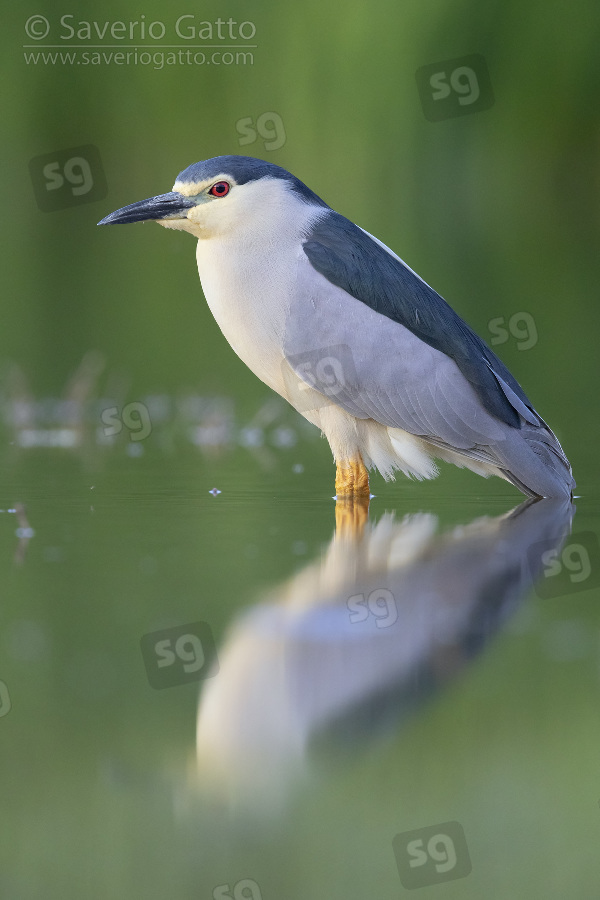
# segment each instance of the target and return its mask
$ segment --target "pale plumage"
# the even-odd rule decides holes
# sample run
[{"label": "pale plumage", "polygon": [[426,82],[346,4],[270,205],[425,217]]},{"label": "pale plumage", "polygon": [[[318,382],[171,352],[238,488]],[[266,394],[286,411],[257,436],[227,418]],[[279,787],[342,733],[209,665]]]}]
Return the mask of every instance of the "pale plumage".
[{"label": "pale plumage", "polygon": [[574,487],[570,466],[554,434],[536,412],[517,381],[484,342],[458,317],[445,301],[385,245],[331,209],[298,179],[279,167],[246,157],[220,157],[192,165],[178,176],[173,192],[117,210],[102,221],[107,224],[155,219],[166,227],[189,231],[198,238],[197,259],[202,286],[211,311],[233,349],[254,373],[326,434],[338,466],[337,493],[369,493],[364,465],[376,468],[388,479],[398,470],[420,479],[437,475],[436,457],[485,475],[495,474],[513,483],[529,496],[569,496]]}]

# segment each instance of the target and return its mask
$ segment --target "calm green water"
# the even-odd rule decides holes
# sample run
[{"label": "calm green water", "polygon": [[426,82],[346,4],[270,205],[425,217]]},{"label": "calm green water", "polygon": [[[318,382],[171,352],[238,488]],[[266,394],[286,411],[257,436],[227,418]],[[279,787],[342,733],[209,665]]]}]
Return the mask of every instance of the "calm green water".
[{"label": "calm green water", "polygon": [[[472,0],[364,4],[208,1],[200,7],[83,2],[63,10],[43,1],[31,9],[13,6],[2,27],[3,280],[0,302],[0,547],[3,581],[0,621],[0,897],[15,900],[170,898],[181,900],[361,900],[415,895],[426,898],[593,898],[599,894],[600,760],[598,597],[600,576],[598,446],[598,6],[594,2],[477,4]],[[178,172],[196,160],[234,152],[265,158],[294,172],[335,208],[386,242],[450,302],[504,360],[563,442],[578,481],[577,511],[541,504],[516,510],[522,498],[511,486],[447,467],[429,484],[374,480],[369,522],[360,538],[335,533],[334,472],[327,443],[248,372],[223,339],[201,296],[191,238],[150,225],[98,229],[94,223],[117,207],[169,190]],[[166,43],[190,47],[174,25],[185,14],[198,23],[232,19],[255,27],[251,63],[172,64],[24,58],[51,43],[66,51],[116,53],[124,41],[108,22],[163,22]],[[132,39],[142,53],[158,44],[138,27]]]},{"label": "calm green water", "polygon": [[[239,882],[238,897],[335,898],[400,895],[402,889],[391,842],[397,834],[458,821],[464,830],[472,871],[466,877],[421,888],[423,897],[594,896],[599,871],[595,852],[600,784],[598,753],[597,506],[579,499],[572,534],[559,549],[571,512],[557,504],[536,504],[504,517],[520,500],[511,487],[469,478],[447,467],[437,484],[376,485],[370,520],[360,540],[335,536],[330,467],[313,461],[327,455],[325,446],[300,440],[291,451],[278,450],[267,473],[241,447],[211,463],[192,452],[129,458],[123,443],[92,472],[75,452],[38,450],[14,460],[0,488],[6,504],[23,502],[31,538],[17,538],[15,513],[3,513],[2,678],[13,706],[2,718],[3,778],[2,897],[222,897]],[[192,682],[151,687],[139,641],[175,638],[199,621],[207,623],[216,644],[219,672],[208,678],[201,665]],[[199,657],[189,637],[173,664],[176,678]],[[559,552],[544,566],[536,592],[531,577],[540,567],[540,546]],[[164,677],[155,653],[154,678]]]}]

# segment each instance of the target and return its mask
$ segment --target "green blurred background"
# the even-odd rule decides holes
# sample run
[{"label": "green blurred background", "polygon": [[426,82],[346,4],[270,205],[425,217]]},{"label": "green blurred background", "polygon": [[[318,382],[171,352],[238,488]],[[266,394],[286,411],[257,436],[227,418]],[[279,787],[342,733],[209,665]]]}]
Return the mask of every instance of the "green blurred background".
[{"label": "green blurred background", "polygon": [[[504,328],[496,350],[562,440],[582,494],[575,529],[598,534],[596,451],[599,195],[599,23],[598,4],[432,2],[290,5],[233,0],[196,7],[84,2],[74,8],[45,3],[5,11],[2,35],[4,281],[0,346],[3,460],[0,484],[2,510],[24,503],[22,526],[36,532],[19,552],[14,513],[0,515],[4,572],[0,677],[10,688],[12,710],[0,722],[3,767],[0,893],[7,898],[211,897],[216,886],[253,877],[267,900],[395,897],[403,893],[389,848],[396,832],[457,818],[472,837],[473,874],[467,879],[421,890],[424,897],[596,897],[600,785],[596,592],[545,602],[532,598],[520,630],[505,634],[456,689],[391,737],[329,767],[273,821],[206,802],[190,811],[184,775],[193,742],[197,686],[151,691],[138,653],[140,636],[160,627],[206,619],[220,643],[234,614],[321,553],[333,530],[333,468],[329,449],[293,412],[277,404],[229,348],[202,299],[191,237],[154,226],[96,229],[96,221],[119,206],[170,190],[178,172],[196,160],[223,154],[249,154],[287,167],[336,209],[384,241],[439,292],[488,343]],[[28,17],[46,15],[53,44],[65,13],[83,21],[164,21],[170,39],[178,16],[254,22],[253,65],[35,65],[24,60]],[[433,510],[445,527],[507,510],[521,499],[512,486],[446,467],[437,482],[385,484],[376,476],[372,512]],[[414,75],[420,67],[473,54],[485,57],[495,100],[489,108],[435,122],[426,120]],[[30,160],[91,144],[98,148],[108,189],[105,198],[47,212],[39,208],[29,170]],[[145,403],[152,395],[172,404],[144,441],[102,441],[102,398]],[[40,430],[65,424],[43,402],[81,395],[74,446],[44,447]],[[544,630],[564,621],[578,622],[582,651],[564,659],[544,654]],[[263,136],[241,146],[239,122],[274,112],[285,131],[284,145],[270,151]],[[190,428],[216,422],[222,430],[215,446],[190,439]],[[99,355],[87,382],[79,367],[88,350]],[[182,397],[200,398],[200,414],[181,414]],[[19,437],[19,414],[32,430],[28,448]]]},{"label": "green blurred background", "polygon": [[[513,339],[500,352],[558,428],[571,435],[580,422],[577,399],[589,391],[597,315],[598,173],[598,12],[595,4],[468,4],[427,2],[353,7],[317,4],[290,8],[275,4],[203,4],[200,11],[148,4],[145,21],[162,20],[171,30],[178,15],[194,13],[198,21],[230,16],[256,24],[254,65],[148,66],[25,65],[23,54],[25,11],[5,27],[3,152],[6,202],[11,214],[2,223],[7,273],[3,305],[3,355],[21,362],[42,392],[57,392],[89,346],[104,350],[112,365],[131,372],[136,391],[190,384],[236,385],[236,397],[257,399],[263,390],[230,352],[202,300],[195,267],[193,239],[152,226],[95,230],[95,221],[114,208],[170,189],[177,173],[192,162],[215,155],[241,153],[269,159],[295,173],[338,210],[391,245],[489,341],[488,320],[526,310],[535,318],[540,341],[532,352],[520,353]],[[42,215],[33,196],[27,166],[32,157],[90,143],[99,148],[109,188],[105,200]],[[486,57],[496,100],[490,110],[434,123],[424,119],[414,76],[420,66],[476,52]],[[241,148],[236,121],[274,110],[285,125],[286,144],[268,153],[261,138]],[[83,4],[66,12],[83,21],[139,20],[140,10],[131,4]],[[31,13],[45,13],[58,35],[61,10],[39,3]]]}]

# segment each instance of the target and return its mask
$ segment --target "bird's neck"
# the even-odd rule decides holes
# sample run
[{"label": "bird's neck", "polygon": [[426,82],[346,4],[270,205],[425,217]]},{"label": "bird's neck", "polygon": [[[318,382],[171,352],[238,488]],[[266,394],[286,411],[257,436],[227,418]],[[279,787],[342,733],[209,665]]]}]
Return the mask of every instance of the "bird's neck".
[{"label": "bird's neck", "polygon": [[235,235],[227,235],[198,241],[197,260],[201,283],[208,304],[218,325],[231,346],[244,362],[269,386],[280,392],[283,339],[291,297],[296,287],[297,268],[303,251],[302,244],[310,229],[310,222],[323,212],[304,204],[301,217],[297,215],[280,221],[277,228],[256,227],[247,231],[238,230]]}]

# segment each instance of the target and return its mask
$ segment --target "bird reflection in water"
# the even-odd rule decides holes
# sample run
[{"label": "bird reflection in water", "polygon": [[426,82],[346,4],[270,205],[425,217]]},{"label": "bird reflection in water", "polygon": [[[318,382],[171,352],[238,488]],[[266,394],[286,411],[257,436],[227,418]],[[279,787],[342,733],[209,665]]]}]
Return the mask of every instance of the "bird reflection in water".
[{"label": "bird reflection in water", "polygon": [[353,511],[342,510],[335,535],[321,557],[274,589],[233,624],[219,652],[220,674],[203,684],[197,715],[197,777],[202,785],[217,790],[224,801],[261,804],[272,810],[282,805],[292,783],[309,772],[310,750],[339,743],[351,750],[385,730],[397,728],[401,721],[457,676],[482,649],[523,600],[542,571],[542,555],[532,559],[532,548],[558,549],[569,532],[574,508],[568,500],[527,501],[503,516],[478,518],[469,524],[438,534],[438,518],[430,513],[416,513],[398,521],[388,512],[376,522],[351,528]]}]

